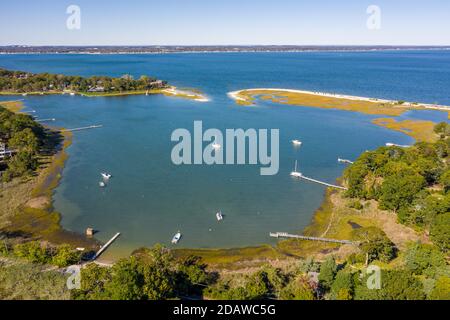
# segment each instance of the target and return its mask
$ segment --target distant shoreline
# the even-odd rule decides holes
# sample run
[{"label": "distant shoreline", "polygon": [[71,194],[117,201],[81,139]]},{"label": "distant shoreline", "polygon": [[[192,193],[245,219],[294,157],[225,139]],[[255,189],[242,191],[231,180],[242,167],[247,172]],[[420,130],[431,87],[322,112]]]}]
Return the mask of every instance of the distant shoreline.
[{"label": "distant shoreline", "polygon": [[176,88],[172,86],[172,87],[161,89],[137,90],[133,91],[113,92],[97,92],[93,93],[83,92],[69,92],[57,91],[35,92],[27,92],[23,93],[15,92],[0,92],[0,96],[34,96],[57,95],[77,95],[85,97],[120,97],[134,95],[151,95],[162,94],[168,96],[184,98],[193,100],[199,102],[207,102],[211,100],[204,95],[199,93],[186,90],[181,90]]},{"label": "distant shoreline", "polygon": [[276,45],[272,46],[257,45],[253,46],[0,46],[0,55],[29,54],[42,54],[73,55],[77,54],[94,55],[118,55],[122,54],[126,55],[135,54],[139,55],[152,54],[200,53],[274,53],[331,52],[367,52],[390,51],[450,51],[450,46],[290,46]]}]

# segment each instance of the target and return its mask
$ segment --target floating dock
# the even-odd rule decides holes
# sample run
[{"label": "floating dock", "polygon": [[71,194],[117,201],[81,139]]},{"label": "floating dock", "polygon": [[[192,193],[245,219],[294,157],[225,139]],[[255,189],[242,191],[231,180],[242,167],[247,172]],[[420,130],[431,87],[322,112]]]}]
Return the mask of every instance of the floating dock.
[{"label": "floating dock", "polygon": [[316,241],[327,242],[345,244],[351,244],[353,245],[358,243],[348,240],[341,240],[328,238],[314,237],[298,235],[291,234],[284,232],[278,232],[272,233],[273,232],[269,233],[270,237],[279,238],[294,238],[303,240]]}]

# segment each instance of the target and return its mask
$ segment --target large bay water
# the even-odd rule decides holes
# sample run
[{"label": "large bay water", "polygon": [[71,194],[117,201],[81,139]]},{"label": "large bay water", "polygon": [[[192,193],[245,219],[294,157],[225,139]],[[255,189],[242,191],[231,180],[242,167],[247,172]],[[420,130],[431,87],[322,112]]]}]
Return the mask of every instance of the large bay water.
[{"label": "large bay water", "polygon": [[[55,190],[54,206],[62,215],[62,225],[69,230],[82,232],[89,226],[99,230],[97,237],[105,241],[116,232],[121,232],[122,236],[108,254],[123,255],[140,246],[148,246],[158,242],[169,245],[172,235],[179,230],[184,234],[179,246],[190,247],[238,247],[273,242],[268,236],[269,231],[300,232],[311,220],[313,214],[323,200],[324,186],[293,180],[289,175],[295,160],[299,160],[299,168],[305,175],[333,183],[346,167],[335,160],[339,157],[354,159],[362,152],[392,142],[407,144],[414,142],[408,136],[373,125],[370,121],[376,117],[352,112],[288,106],[259,101],[256,107],[239,107],[227,97],[227,92],[238,89],[260,87],[291,88],[450,105],[450,51],[386,51],[382,52],[325,53],[225,53],[146,55],[0,55],[0,66],[8,69],[89,76],[94,75],[120,76],[127,73],[137,77],[143,74],[155,76],[179,87],[192,87],[202,90],[211,100],[205,103],[161,96],[101,97],[58,96],[25,96],[26,107],[35,110],[39,118],[57,118],[53,125],[70,128],[102,123],[104,128],[75,132],[72,146],[68,149],[69,157],[60,186]],[[208,166],[204,165],[176,166],[171,162],[171,132],[178,128],[192,129],[194,120],[203,120],[203,128],[255,128],[280,129],[280,170],[276,176],[259,176],[259,166]],[[445,122],[446,113],[431,111],[414,111],[405,113],[401,118],[428,119]],[[114,175],[106,189],[98,188],[101,171],[109,171]],[[300,149],[293,149],[290,139],[300,139],[304,143]],[[221,209],[226,218],[220,223],[216,222],[215,213]],[[5,101],[12,97],[0,97]]]}]

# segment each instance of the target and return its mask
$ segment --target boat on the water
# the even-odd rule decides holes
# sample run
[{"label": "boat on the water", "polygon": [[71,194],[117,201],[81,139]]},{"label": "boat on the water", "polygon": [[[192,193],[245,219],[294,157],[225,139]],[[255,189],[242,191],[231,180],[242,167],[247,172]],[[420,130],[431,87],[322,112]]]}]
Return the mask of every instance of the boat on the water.
[{"label": "boat on the water", "polygon": [[106,186],[105,182],[101,181],[99,182],[99,186],[103,188],[104,187]]},{"label": "boat on the water", "polygon": [[113,176],[111,174],[107,173],[101,173],[101,176],[105,179],[107,180],[111,178]]},{"label": "boat on the water", "polygon": [[298,146],[302,145],[302,142],[299,140],[295,139],[293,140],[292,141],[293,145]]},{"label": "boat on the water", "polygon": [[181,234],[179,230],[173,237],[171,242],[173,243],[171,244],[177,244],[180,240],[182,235]]},{"label": "boat on the water", "polygon": [[221,212],[222,211],[220,211],[216,213],[216,217],[218,221],[219,221],[223,220],[223,216]]},{"label": "boat on the water", "polygon": [[213,149],[217,150],[221,148],[221,145],[217,143],[213,143],[212,145]]}]

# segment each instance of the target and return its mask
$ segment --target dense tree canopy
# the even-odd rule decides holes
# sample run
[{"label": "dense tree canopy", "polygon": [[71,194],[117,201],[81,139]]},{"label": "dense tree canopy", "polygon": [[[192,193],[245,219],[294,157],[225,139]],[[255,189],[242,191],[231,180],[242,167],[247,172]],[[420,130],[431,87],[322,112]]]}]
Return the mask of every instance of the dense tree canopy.
[{"label": "dense tree canopy", "polygon": [[115,78],[103,76],[94,76],[89,78],[77,76],[68,76],[57,74],[51,74],[47,73],[35,74],[27,72],[17,71],[11,71],[4,69],[0,69],[0,91],[21,93],[34,92],[61,92],[65,91],[82,92],[116,92],[144,90],[166,87],[168,83],[146,76],[142,76],[136,80],[130,75],[125,75],[119,78]]},{"label": "dense tree canopy", "polygon": [[450,150],[449,123],[440,123],[435,128],[435,132],[439,134],[439,139],[433,143],[418,142],[414,146],[406,148],[394,147],[381,147],[374,151],[369,151],[362,154],[355,163],[347,168],[344,173],[344,178],[348,188],[345,196],[365,200],[372,199],[377,200],[381,209],[397,212],[399,222],[423,229],[429,229],[432,237],[438,241],[442,249],[448,248],[449,223],[445,223],[445,218],[450,211],[450,177],[449,158]]},{"label": "dense tree canopy", "polygon": [[6,147],[6,149],[14,151],[13,156],[3,159],[6,163],[5,172],[0,172],[4,181],[8,181],[15,177],[19,177],[33,172],[38,167],[37,158],[40,148],[44,144],[45,136],[44,128],[29,115],[13,113],[0,105],[0,144]]}]

